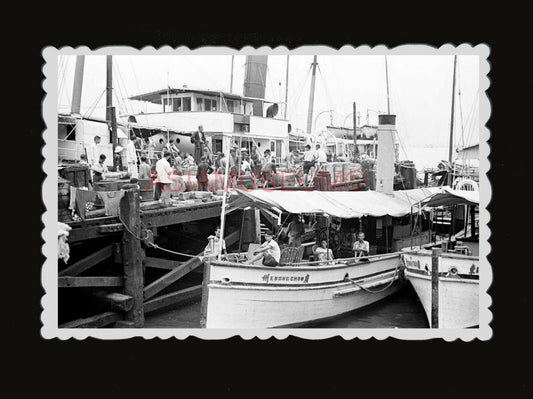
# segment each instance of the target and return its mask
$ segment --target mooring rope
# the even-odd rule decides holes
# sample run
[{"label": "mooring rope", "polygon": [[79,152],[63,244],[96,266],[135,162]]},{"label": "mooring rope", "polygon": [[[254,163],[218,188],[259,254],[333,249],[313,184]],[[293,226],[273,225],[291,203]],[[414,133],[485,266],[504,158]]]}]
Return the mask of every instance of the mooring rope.
[{"label": "mooring rope", "polygon": [[363,290],[370,293],[375,294],[380,293],[384,291],[390,287],[394,282],[396,279],[397,274],[399,267],[399,262],[396,266],[394,274],[392,278],[392,279],[387,286],[377,291],[371,290],[354,281],[353,279],[348,278],[349,281]]}]

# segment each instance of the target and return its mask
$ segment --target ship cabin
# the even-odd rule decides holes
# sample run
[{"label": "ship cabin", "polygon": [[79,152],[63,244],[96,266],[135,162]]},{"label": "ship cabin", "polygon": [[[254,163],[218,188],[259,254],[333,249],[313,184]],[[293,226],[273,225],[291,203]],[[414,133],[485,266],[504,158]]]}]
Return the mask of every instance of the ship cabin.
[{"label": "ship cabin", "polygon": [[[352,159],[354,151],[354,137],[353,128],[349,128],[333,126],[327,126],[319,135],[319,142],[322,142],[328,148],[324,150],[329,154],[336,154],[340,157]],[[366,125],[356,128],[357,136],[357,148],[359,154],[365,154],[370,158],[377,159],[377,134],[378,126]]]},{"label": "ship cabin", "polygon": [[[157,105],[151,107],[149,112],[123,116],[127,122],[141,122],[148,125],[163,126],[175,131],[190,135],[197,130],[199,125],[203,126],[208,146],[213,153],[226,152],[234,145],[251,150],[254,146],[258,147],[262,154],[267,148],[274,154],[278,162],[284,160],[289,152],[289,134],[291,130],[291,124],[278,115],[279,107],[278,103],[259,98],[246,97],[237,94],[218,91],[194,89],[184,86],[182,87],[171,87],[130,97],[131,100],[146,102]],[[178,145],[180,151],[193,152],[193,145],[190,140],[182,140]]]}]

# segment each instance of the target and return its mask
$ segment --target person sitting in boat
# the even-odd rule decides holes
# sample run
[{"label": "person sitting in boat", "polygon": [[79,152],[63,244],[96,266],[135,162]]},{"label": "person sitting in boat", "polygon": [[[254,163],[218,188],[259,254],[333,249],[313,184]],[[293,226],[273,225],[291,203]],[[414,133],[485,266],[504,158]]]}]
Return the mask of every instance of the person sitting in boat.
[{"label": "person sitting in boat", "polygon": [[361,257],[368,256],[369,252],[369,242],[365,240],[364,241],[365,236],[364,232],[359,232],[358,234],[358,238],[353,245],[354,256],[357,257]]},{"label": "person sitting in boat", "polygon": [[279,264],[281,253],[279,246],[275,240],[273,239],[273,235],[272,231],[267,231],[265,234],[265,242],[257,250],[253,252],[254,257],[245,263],[251,264],[263,257],[262,264],[266,266],[278,266]]},{"label": "person sitting in boat", "polygon": [[[219,254],[222,253],[227,256],[226,244],[225,240],[221,238],[221,231],[220,226],[216,226],[215,235],[210,235],[208,238],[209,242],[207,246],[205,247],[203,256],[204,258],[209,257],[218,257]],[[222,244],[222,247],[219,246]]]},{"label": "person sitting in boat", "polygon": [[314,252],[317,256],[317,260],[322,261],[318,264],[323,265],[327,265],[329,260],[330,261],[334,260],[334,258],[332,250],[327,246],[327,242],[323,239],[320,246],[316,248]]},{"label": "person sitting in boat", "polygon": [[305,232],[304,224],[300,220],[298,216],[294,215],[291,221],[287,227],[287,234],[289,238],[288,243],[289,247],[301,247],[301,237]]}]

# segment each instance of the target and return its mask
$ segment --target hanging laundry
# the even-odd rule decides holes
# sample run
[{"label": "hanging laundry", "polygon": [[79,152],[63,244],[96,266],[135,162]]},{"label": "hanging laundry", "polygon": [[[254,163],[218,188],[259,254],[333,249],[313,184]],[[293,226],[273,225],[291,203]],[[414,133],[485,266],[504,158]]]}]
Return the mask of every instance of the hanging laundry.
[{"label": "hanging laundry", "polygon": [[62,259],[66,264],[70,256],[70,251],[69,246],[67,240],[71,227],[64,223],[58,222],[58,259]]},{"label": "hanging laundry", "polygon": [[120,200],[124,195],[124,190],[118,191],[98,191],[98,197],[104,202],[105,212],[106,216],[115,216],[119,215]]},{"label": "hanging laundry", "polygon": [[[92,191],[81,189],[76,190],[75,200],[76,206],[76,210],[80,217],[84,220],[86,219],[85,214],[87,208],[92,208],[96,199],[96,191]],[[87,206],[89,203],[94,203],[91,205]]]}]

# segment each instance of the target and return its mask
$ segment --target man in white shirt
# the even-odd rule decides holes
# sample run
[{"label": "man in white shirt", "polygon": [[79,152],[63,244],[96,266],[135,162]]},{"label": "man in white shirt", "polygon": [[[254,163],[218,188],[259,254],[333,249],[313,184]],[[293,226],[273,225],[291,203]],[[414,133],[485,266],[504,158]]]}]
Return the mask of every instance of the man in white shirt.
[{"label": "man in white shirt", "polygon": [[310,145],[308,143],[305,147],[305,150],[303,156],[303,168],[304,176],[303,180],[304,184],[307,184],[308,179],[308,175],[310,171],[311,167],[313,167],[315,163],[316,159],[316,155],[315,151],[312,150]]},{"label": "man in white shirt", "polygon": [[316,144],[316,151],[317,169],[319,169],[320,170],[323,165],[327,162],[327,154],[321,148],[319,144]]},{"label": "man in white shirt", "polygon": [[365,236],[364,232],[359,232],[358,236],[358,240],[353,244],[354,257],[359,257],[368,256],[369,252],[369,242],[364,240]]},{"label": "man in white shirt", "polygon": [[156,162],[156,178],[154,196],[154,200],[160,200],[164,196],[165,200],[170,194],[170,185],[172,181],[170,177],[173,172],[169,162],[168,162],[172,154],[168,151],[163,153],[163,157]]},{"label": "man in white shirt", "polygon": [[250,264],[263,257],[263,265],[268,266],[278,266],[281,254],[279,246],[273,239],[273,235],[272,231],[267,231],[265,234],[265,242],[252,254],[256,255],[246,263]]},{"label": "man in white shirt", "polygon": [[128,171],[130,178],[138,178],[137,155],[137,154],[134,142],[135,137],[132,133],[128,142],[126,149],[126,159]]},{"label": "man in white shirt", "polygon": [[97,164],[99,160],[99,156],[101,155],[101,150],[99,146],[101,140],[100,136],[95,136],[94,139],[93,143],[90,144],[87,149],[87,160],[89,164],[89,165],[93,165]]}]

